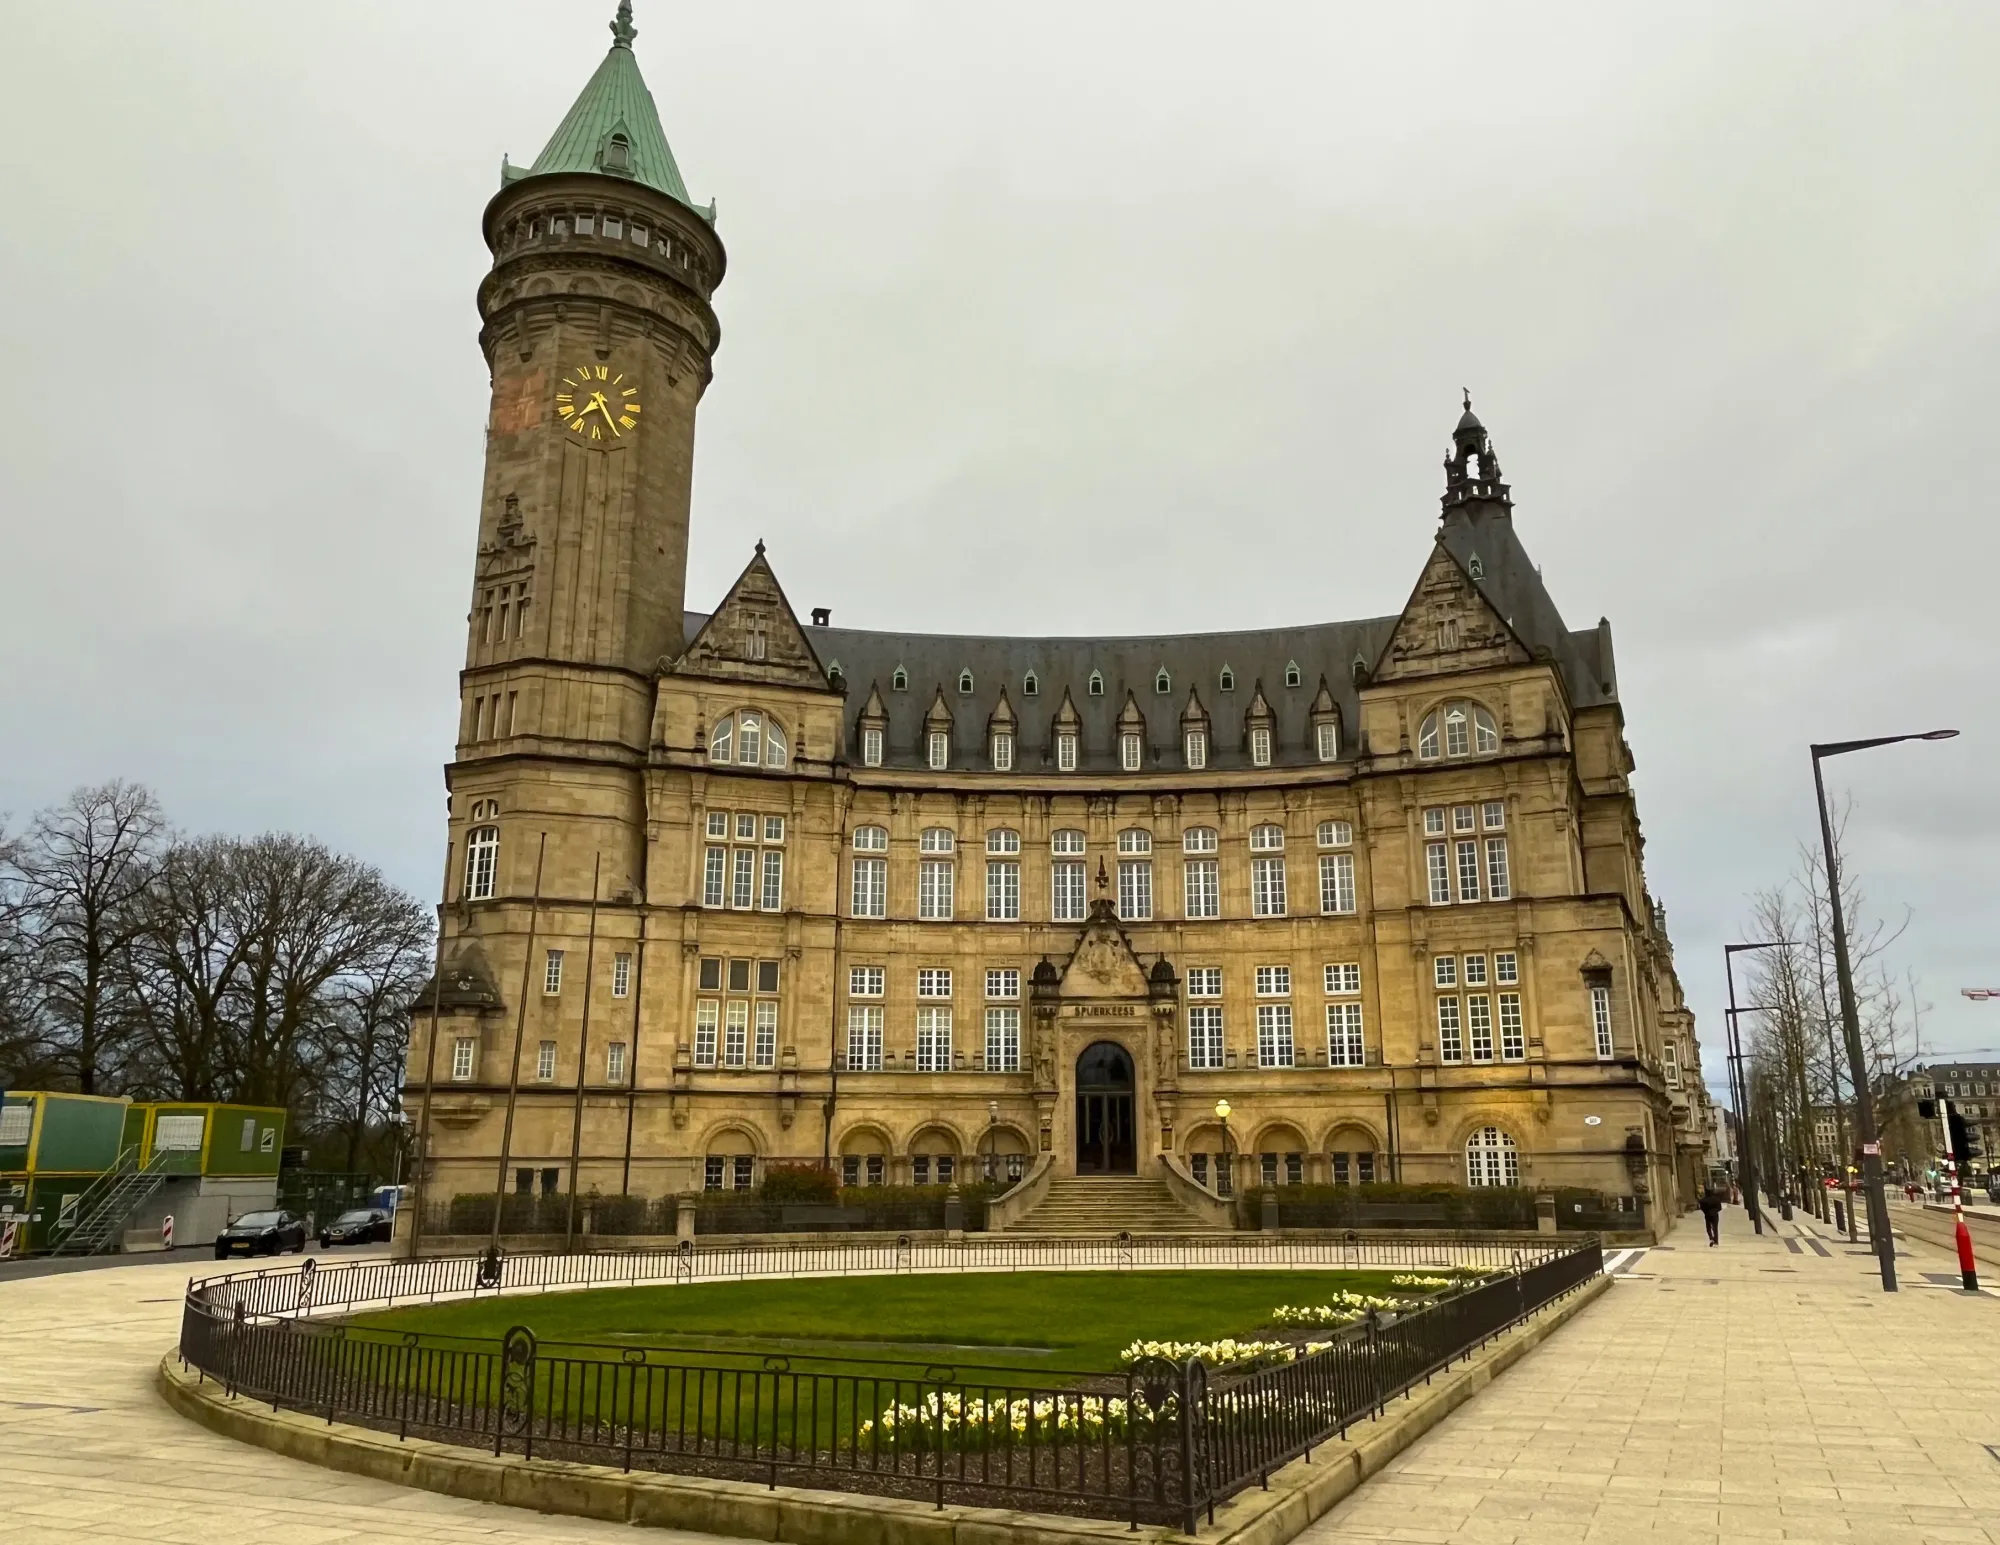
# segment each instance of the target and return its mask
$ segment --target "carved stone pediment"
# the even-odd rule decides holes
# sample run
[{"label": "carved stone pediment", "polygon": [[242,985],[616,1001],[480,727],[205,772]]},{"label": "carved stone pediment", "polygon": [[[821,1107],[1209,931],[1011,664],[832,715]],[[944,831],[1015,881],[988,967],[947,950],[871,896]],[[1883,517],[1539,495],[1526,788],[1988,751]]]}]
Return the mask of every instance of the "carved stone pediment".
[{"label": "carved stone pediment", "polygon": [[1113,904],[1102,898],[1093,904],[1091,918],[1062,972],[1061,996],[1066,1000],[1146,998],[1149,991],[1148,976],[1116,918]]}]

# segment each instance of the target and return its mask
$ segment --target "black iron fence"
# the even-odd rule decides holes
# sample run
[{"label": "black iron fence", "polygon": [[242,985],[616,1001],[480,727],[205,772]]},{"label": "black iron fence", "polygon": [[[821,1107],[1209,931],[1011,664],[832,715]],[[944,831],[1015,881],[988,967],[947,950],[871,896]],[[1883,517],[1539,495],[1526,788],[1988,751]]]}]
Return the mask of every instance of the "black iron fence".
[{"label": "black iron fence", "polygon": [[[1603,1269],[1596,1239],[1527,1256],[1508,1246],[1465,1244],[1466,1251],[1509,1249],[1496,1274],[1401,1315],[1371,1316],[1278,1364],[1246,1372],[1144,1358],[1119,1373],[1033,1371],[791,1355],[758,1356],[699,1347],[544,1345],[519,1325],[499,1341],[412,1334],[313,1317],[319,1310],[482,1292],[777,1273],[778,1255],[853,1254],[846,1270],[940,1269],[939,1247],[865,1246],[753,1253],[770,1271],[722,1270],[722,1258],[754,1252],[683,1250],[658,1253],[662,1277],[606,1269],[640,1264],[617,1256],[497,1257],[303,1266],[205,1279],[189,1286],[180,1344],[183,1361],[234,1393],[385,1431],[514,1453],[643,1469],[1178,1525],[1192,1533],[1200,1514],[1362,1420],[1529,1314],[1585,1284]],[[1060,1242],[1013,1269],[1158,1265],[1141,1241]],[[1174,1250],[1243,1256],[1227,1265],[1333,1265],[1333,1258],[1293,1240],[1261,1248],[1176,1240]],[[1390,1242],[1366,1241],[1376,1258],[1349,1264],[1437,1265],[1435,1260],[1383,1260]]]}]

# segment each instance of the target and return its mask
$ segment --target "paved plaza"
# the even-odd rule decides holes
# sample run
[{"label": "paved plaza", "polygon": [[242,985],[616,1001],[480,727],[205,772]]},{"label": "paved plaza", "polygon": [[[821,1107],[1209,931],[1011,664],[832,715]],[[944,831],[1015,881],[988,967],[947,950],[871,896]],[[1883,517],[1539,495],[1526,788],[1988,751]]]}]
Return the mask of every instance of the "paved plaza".
[{"label": "paved plaza", "polygon": [[1637,1258],[1611,1291],[1300,1538],[1314,1545],[1544,1545],[1572,1541],[1692,1545],[1759,1540],[1909,1545],[2000,1541],[2000,1297],[1959,1293],[1956,1265],[1940,1251],[1899,1241],[1900,1294],[1881,1294],[1875,1259],[1816,1221],[1772,1225],[1757,1238],[1740,1208],[1725,1210],[1722,1245],[1707,1248],[1698,1216],[1682,1223],[1663,1245]]},{"label": "paved plaza", "polygon": [[[1955,1267],[1942,1253],[1914,1244],[1901,1262],[1906,1291],[1891,1300],[1878,1291],[1872,1261],[1823,1226],[1803,1220],[1754,1239],[1740,1210],[1729,1210],[1721,1248],[1705,1248],[1698,1218],[1678,1228],[1663,1248],[1613,1257],[1624,1270],[1614,1288],[1303,1536],[1317,1545],[1550,1542],[1866,1541],[1866,1545],[2000,1541],[2000,1446],[2000,1298],[1957,1293]],[[9,1484],[0,1542],[111,1539],[210,1545],[426,1540],[452,1545],[632,1539],[626,1527],[524,1513],[328,1472],[223,1439],[170,1413],[152,1390],[152,1369],[175,1336],[184,1282],[214,1264],[176,1262],[0,1280],[0,1440]],[[650,1539],[707,1538],[659,1530]]]}]

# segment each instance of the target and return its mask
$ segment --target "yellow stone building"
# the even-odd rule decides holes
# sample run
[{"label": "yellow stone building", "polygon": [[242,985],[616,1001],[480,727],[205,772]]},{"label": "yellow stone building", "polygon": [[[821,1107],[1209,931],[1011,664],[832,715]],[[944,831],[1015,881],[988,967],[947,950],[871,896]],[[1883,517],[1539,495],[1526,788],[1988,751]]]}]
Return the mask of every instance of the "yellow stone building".
[{"label": "yellow stone building", "polygon": [[628,6],[621,6],[609,55],[533,166],[507,169],[483,222],[494,265],[478,291],[493,403],[451,803],[441,989],[418,1005],[407,1081],[429,1195],[570,1187],[644,1196],[751,1185],[769,1161],[831,1161],[851,1184],[943,1183],[983,1169],[1148,1177],[1217,1189],[1227,1151],[1236,1185],[1398,1180],[1591,1188],[1672,1214],[1700,1180],[1707,1099],[1660,909],[1648,894],[1608,623],[1567,629],[1522,546],[1490,437],[1467,405],[1450,441],[1441,524],[1401,611],[1362,621],[1144,638],[925,636],[799,622],[761,546],[710,615],[684,610],[694,418],[720,337],[711,302],[726,262],[712,214],[690,200],[637,67]]}]

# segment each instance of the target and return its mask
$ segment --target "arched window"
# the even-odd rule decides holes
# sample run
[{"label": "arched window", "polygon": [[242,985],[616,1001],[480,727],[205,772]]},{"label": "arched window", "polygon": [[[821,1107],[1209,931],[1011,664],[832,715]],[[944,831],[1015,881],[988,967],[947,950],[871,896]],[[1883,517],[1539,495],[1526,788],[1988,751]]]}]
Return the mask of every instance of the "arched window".
[{"label": "arched window", "polygon": [[1285,685],[1289,688],[1295,688],[1301,685],[1302,677],[1301,669],[1296,661],[1289,661],[1285,668]]},{"label": "arched window", "polygon": [[1162,695],[1169,694],[1172,689],[1171,674],[1162,666],[1156,674],[1155,687],[1156,693]]},{"label": "arched window", "polygon": [[1418,743],[1418,756],[1423,759],[1436,759],[1440,754],[1439,727],[1439,714],[1434,711],[1424,717],[1421,724]]},{"label": "arched window", "polygon": [[725,762],[730,761],[733,743],[734,716],[723,716],[714,726],[710,736],[709,753],[712,762]]},{"label": "arched window", "polygon": [[1418,739],[1418,754],[1421,759],[1451,758],[1496,752],[1500,749],[1500,739],[1492,715],[1483,707],[1463,701],[1453,701],[1426,715],[1421,722]]},{"label": "arched window", "polygon": [[886,829],[876,826],[863,826],[855,829],[853,836],[853,846],[856,851],[865,852],[886,852],[888,847],[888,834]]},{"label": "arched window", "polygon": [[1449,757],[1466,756],[1470,751],[1469,720],[1466,705],[1462,703],[1447,704],[1444,717],[1445,754]]},{"label": "arched window", "polygon": [[949,854],[955,850],[955,835],[952,830],[945,828],[927,828],[922,831],[920,839],[920,851],[927,854]]},{"label": "arched window", "polygon": [[1031,670],[1024,675],[1022,691],[1025,696],[1034,696],[1039,694],[1039,684],[1037,674]]},{"label": "arched window", "polygon": [[975,686],[973,673],[968,669],[962,669],[959,679],[958,688],[961,695],[972,695]]},{"label": "arched window", "polygon": [[1261,824],[1252,828],[1250,835],[1250,846],[1253,851],[1281,851],[1284,846],[1284,828],[1276,824]]},{"label": "arched window", "polygon": [[603,166],[605,170],[613,172],[626,172],[631,169],[630,142],[624,134],[612,134],[606,144],[603,156]]},{"label": "arched window", "polygon": [[1104,680],[1100,671],[1093,670],[1088,679],[1088,695],[1095,697],[1104,695]]},{"label": "arched window", "polygon": [[1061,854],[1079,855],[1085,852],[1085,833],[1080,830],[1064,829],[1053,832],[1051,838],[1052,853]]},{"label": "arched window", "polygon": [[1482,707],[1475,705],[1473,711],[1475,749],[1482,753],[1499,751],[1499,737],[1492,716]]},{"label": "arched window", "polygon": [[1235,680],[1233,670],[1226,665],[1221,668],[1219,676],[1219,690],[1223,692],[1230,692],[1234,690]]},{"label": "arched window", "polygon": [[774,723],[768,723],[766,727],[765,740],[765,766],[775,769],[782,769],[786,766],[788,750],[786,739],[780,727]]},{"label": "arched window", "polygon": [[1218,833],[1214,828],[1204,827],[1190,827],[1183,832],[1183,852],[1191,854],[1212,854],[1217,852],[1219,847]]},{"label": "arched window", "polygon": [[908,690],[908,674],[904,667],[898,665],[892,673],[892,690],[899,691]]},{"label": "arched window", "polygon": [[1132,855],[1150,854],[1152,850],[1152,834],[1147,830],[1136,828],[1122,830],[1118,835],[1117,846],[1119,854]]},{"label": "arched window", "polygon": [[1478,1130],[1468,1139],[1465,1152],[1467,1184],[1471,1186],[1516,1186],[1519,1182],[1519,1160],[1517,1146],[1512,1138],[1496,1127],[1488,1126]]},{"label": "arched window", "polygon": [[[468,834],[464,891],[466,899],[489,899],[495,894],[499,837],[497,825],[479,824],[471,828]],[[476,801],[472,807],[471,817],[474,822],[491,822],[497,815],[497,801]]]},{"label": "arched window", "polygon": [[739,717],[737,733],[737,759],[739,763],[755,766],[760,762],[762,747],[762,721],[760,716],[755,714],[744,714]]}]

